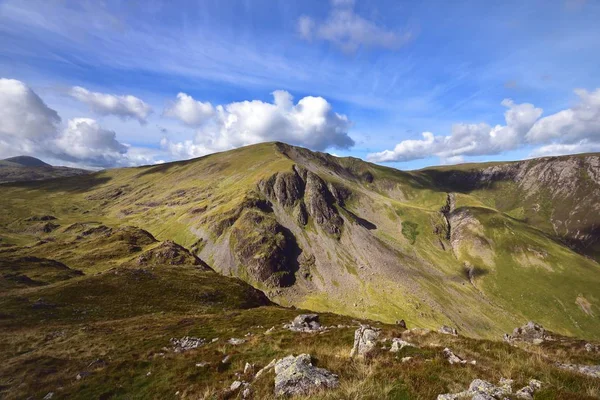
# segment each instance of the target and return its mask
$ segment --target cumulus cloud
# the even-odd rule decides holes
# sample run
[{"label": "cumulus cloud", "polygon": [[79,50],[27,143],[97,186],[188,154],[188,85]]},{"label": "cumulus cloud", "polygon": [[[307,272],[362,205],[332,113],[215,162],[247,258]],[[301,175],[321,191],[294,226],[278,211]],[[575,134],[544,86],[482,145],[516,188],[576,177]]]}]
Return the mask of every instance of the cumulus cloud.
[{"label": "cumulus cloud", "polygon": [[88,105],[92,111],[100,115],[114,115],[124,119],[137,119],[141,124],[145,124],[148,117],[153,109],[146,103],[137,97],[130,95],[116,95],[96,92],[92,92],[82,87],[75,86],[68,92],[72,97]]},{"label": "cumulus cloud", "polygon": [[[187,158],[199,156],[214,152],[266,141],[282,141],[319,150],[330,148],[348,149],[355,144],[348,134],[351,123],[347,117],[333,111],[331,104],[321,97],[308,96],[301,99],[295,104],[292,95],[284,90],[273,91],[273,104],[257,100],[238,102],[222,105],[213,106],[209,103],[201,103],[184,94],[178,95],[178,101],[184,99],[190,106],[185,108],[187,112],[176,115],[186,125],[194,125],[198,127],[194,140],[173,143],[165,138],[161,143],[162,147],[177,156]],[[214,111],[207,113],[209,109]]]},{"label": "cumulus cloud", "polygon": [[60,126],[61,119],[56,111],[47,106],[41,98],[23,82],[16,80],[0,79],[0,157],[20,155],[28,155],[56,160],[68,164],[96,168],[104,167],[136,165],[153,162],[153,156],[145,151],[131,147],[118,141],[115,132],[102,128],[95,120],[88,118],[75,118],[68,121],[64,127]]},{"label": "cumulus cloud", "polygon": [[323,21],[319,22],[308,16],[301,16],[298,20],[297,26],[299,34],[308,41],[315,39],[324,40],[332,43],[344,51],[349,52],[354,52],[360,47],[378,47],[393,50],[397,49],[408,42],[414,37],[411,31],[400,33],[385,28],[356,14],[353,9],[354,1],[348,0],[331,0],[332,8],[327,18]]},{"label": "cumulus cloud", "polygon": [[176,100],[169,104],[165,109],[163,113],[164,116],[175,118],[180,120],[190,126],[199,126],[215,115],[215,111],[212,104],[194,100],[192,97],[184,93],[179,93]]},{"label": "cumulus cloud", "polygon": [[57,112],[47,106],[37,94],[22,82],[17,80],[0,78],[0,135],[4,136],[6,140],[10,136],[27,140],[34,140],[38,138],[56,134],[58,126],[61,120]]},{"label": "cumulus cloud", "polygon": [[505,115],[506,125],[497,125],[493,127],[485,123],[475,124],[455,124],[449,136],[436,136],[429,132],[424,132],[422,140],[405,140],[396,145],[394,149],[367,155],[368,160],[375,162],[409,161],[438,155],[442,160],[460,156],[490,155],[531,145],[543,145],[532,152],[533,156],[551,155],[597,151],[600,147],[600,88],[592,92],[578,88],[575,92],[579,98],[579,102],[572,107],[542,118],[543,110],[527,103],[517,104],[506,98],[501,104],[507,108]]}]

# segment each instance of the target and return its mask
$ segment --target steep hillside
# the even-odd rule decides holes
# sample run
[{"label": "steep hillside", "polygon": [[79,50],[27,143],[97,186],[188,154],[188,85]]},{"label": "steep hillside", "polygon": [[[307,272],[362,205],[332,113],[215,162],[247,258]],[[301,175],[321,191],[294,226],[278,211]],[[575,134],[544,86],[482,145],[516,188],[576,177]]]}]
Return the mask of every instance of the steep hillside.
[{"label": "steep hillside", "polygon": [[[72,225],[99,223],[113,230],[132,225],[143,229],[160,241],[170,240],[189,249],[219,273],[243,279],[280,304],[390,322],[403,319],[413,326],[435,327],[447,323],[472,336],[495,337],[532,318],[559,334],[598,338],[600,327],[598,288],[600,281],[595,232],[599,194],[597,155],[484,166],[464,166],[408,172],[378,166],[351,158],[340,158],[278,143],[266,143],[186,161],[147,167],[111,170],[49,182],[2,184],[4,198],[0,205],[0,236],[7,251],[18,246],[39,245],[18,252],[24,256],[48,257],[72,267],[75,254],[54,239],[68,234]],[[81,259],[73,269],[94,271],[94,258],[104,255],[102,243],[81,246],[94,257]],[[519,170],[513,174],[488,171],[492,170]],[[574,165],[564,177],[566,168],[559,163]],[[42,216],[54,216],[53,221],[40,220]],[[560,190],[563,181],[572,186]]]},{"label": "steep hillside", "polygon": [[90,171],[75,168],[63,167],[55,167],[36,158],[28,156],[18,156],[0,160],[0,183],[7,182],[30,181],[74,176],[86,174],[90,173]]}]

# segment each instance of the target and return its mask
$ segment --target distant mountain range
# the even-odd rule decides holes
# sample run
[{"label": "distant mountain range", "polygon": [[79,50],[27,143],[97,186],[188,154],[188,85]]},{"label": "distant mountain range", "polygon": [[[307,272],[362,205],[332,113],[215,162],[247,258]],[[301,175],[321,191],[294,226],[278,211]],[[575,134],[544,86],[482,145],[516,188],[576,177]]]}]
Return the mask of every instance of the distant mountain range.
[{"label": "distant mountain range", "polygon": [[56,178],[75,176],[90,173],[90,171],[82,169],[66,167],[56,167],[46,163],[34,157],[26,156],[18,156],[0,160],[0,183],[7,182],[32,181]]}]

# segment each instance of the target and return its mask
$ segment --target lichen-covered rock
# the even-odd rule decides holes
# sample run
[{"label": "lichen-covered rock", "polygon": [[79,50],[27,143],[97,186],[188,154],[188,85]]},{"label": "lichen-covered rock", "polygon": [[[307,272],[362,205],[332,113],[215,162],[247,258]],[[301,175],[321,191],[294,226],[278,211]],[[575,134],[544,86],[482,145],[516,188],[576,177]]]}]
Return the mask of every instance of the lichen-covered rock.
[{"label": "lichen-covered rock", "polygon": [[567,364],[557,363],[557,366],[562,369],[580,373],[588,376],[596,378],[600,378],[600,365],[594,365],[572,364]]},{"label": "lichen-covered rock", "polygon": [[514,328],[512,335],[504,334],[504,341],[511,343],[517,341],[521,341],[535,344],[539,344],[548,338],[545,329],[540,325],[532,321],[530,321],[521,327]]},{"label": "lichen-covered rock", "polygon": [[451,327],[444,325],[443,326],[442,325],[438,331],[438,332],[444,334],[456,336],[458,335],[458,332],[456,328]]},{"label": "lichen-covered rock", "polygon": [[458,393],[450,394],[444,394],[438,395],[437,400],[451,400],[464,399],[468,398],[472,400],[474,399],[483,400],[501,400],[505,399],[512,394],[512,380],[502,378],[497,386],[487,381],[479,379],[473,380],[467,390]]},{"label": "lichen-covered rock", "polygon": [[275,371],[275,396],[308,395],[320,389],[333,388],[337,387],[339,384],[338,376],[325,369],[316,367],[312,365],[311,358],[309,354],[302,354],[296,357],[291,355],[276,362],[274,367]]},{"label": "lichen-covered rock", "polygon": [[171,338],[170,341],[174,352],[179,353],[194,349],[200,347],[206,343],[205,339],[193,337],[186,336],[182,338]]},{"label": "lichen-covered rock", "polygon": [[537,390],[541,389],[542,385],[540,381],[533,379],[532,378],[529,382],[528,386],[526,386],[522,388],[515,393],[515,397],[521,399],[528,400],[532,400],[534,395]]},{"label": "lichen-covered rock", "polygon": [[319,322],[319,318],[318,314],[301,314],[294,318],[294,319],[290,324],[286,324],[284,327],[292,331],[299,332],[314,332],[321,331],[322,328]]},{"label": "lichen-covered rock", "polygon": [[355,332],[354,343],[350,355],[352,357],[356,356],[361,357],[367,356],[370,353],[376,348],[377,343],[380,334],[380,330],[376,328],[373,328],[367,325],[361,325]]}]

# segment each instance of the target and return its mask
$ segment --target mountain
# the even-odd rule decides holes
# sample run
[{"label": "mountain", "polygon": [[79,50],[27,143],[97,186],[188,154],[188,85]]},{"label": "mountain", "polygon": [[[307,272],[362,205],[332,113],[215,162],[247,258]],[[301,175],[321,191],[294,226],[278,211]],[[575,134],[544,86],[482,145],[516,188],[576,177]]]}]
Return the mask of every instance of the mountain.
[{"label": "mountain", "polygon": [[[0,398],[30,398],[275,398],[274,391],[285,377],[280,367],[257,372],[274,360],[306,353],[319,370],[296,364],[296,374],[337,374],[338,388],[311,393],[311,399],[431,399],[442,393],[458,393],[484,379],[495,384],[501,378],[513,379],[514,392],[534,379],[541,381],[536,398],[591,399],[600,393],[594,367],[579,367],[600,362],[600,340],[598,243],[599,155],[591,154],[502,163],[449,166],[407,172],[375,165],[353,158],[340,158],[280,143],[265,143],[191,160],[146,167],[116,169],[58,179],[0,183]],[[367,333],[361,344],[374,346],[366,360],[349,356],[354,341]],[[319,318],[321,326],[289,323],[297,317],[302,321]],[[530,319],[542,324],[544,328],[532,323],[513,331]],[[318,317],[304,316],[309,310],[319,312]],[[358,328],[362,323],[380,330]]]},{"label": "mountain", "polygon": [[29,181],[57,178],[66,177],[90,173],[87,170],[67,167],[54,167],[34,157],[26,156],[18,156],[0,160],[0,183],[6,182]]},{"label": "mountain", "polygon": [[22,220],[34,213],[56,216],[60,222],[100,221],[111,226],[132,225],[146,230],[160,240],[172,240],[189,249],[222,275],[238,277],[266,293],[271,300],[279,304],[391,322],[401,319],[427,327],[450,324],[473,336],[494,337],[531,318],[561,334],[594,337],[600,332],[598,287],[600,280],[598,261],[598,234],[600,194],[599,155],[591,154],[506,163],[453,166],[406,172],[371,164],[352,158],[339,158],[280,143],[265,143],[191,160],[153,166],[110,170],[49,182],[3,185],[2,215],[14,217],[1,223],[4,242],[24,243],[41,234]]}]

